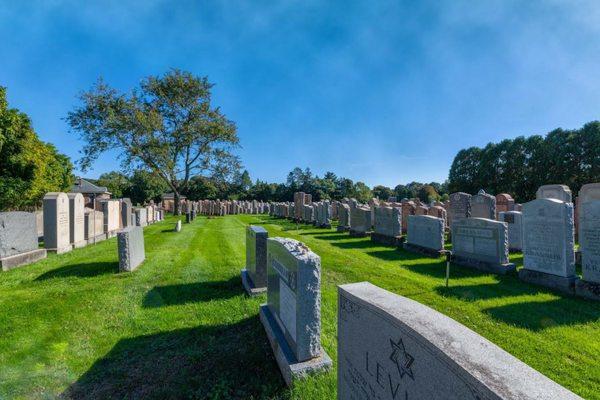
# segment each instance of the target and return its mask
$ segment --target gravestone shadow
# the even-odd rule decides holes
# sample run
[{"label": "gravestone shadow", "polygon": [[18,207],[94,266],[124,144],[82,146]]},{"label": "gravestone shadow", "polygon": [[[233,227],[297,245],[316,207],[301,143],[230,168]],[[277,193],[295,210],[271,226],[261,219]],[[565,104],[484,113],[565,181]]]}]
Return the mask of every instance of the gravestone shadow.
[{"label": "gravestone shadow", "polygon": [[218,399],[277,398],[284,391],[284,384],[274,359],[267,338],[257,316],[226,325],[201,326],[124,339],[120,340],[104,357],[98,360],[75,382],[61,395],[61,399]]},{"label": "gravestone shadow", "polygon": [[75,277],[86,278],[109,274],[118,273],[119,265],[118,261],[112,261],[110,262],[102,262],[86,263],[70,264],[46,272],[35,278],[35,281],[41,281],[51,279],[60,278]]},{"label": "gravestone shadow", "polygon": [[565,297],[543,302],[537,301],[517,303],[483,309],[483,311],[495,319],[503,322],[534,331],[539,331],[557,326],[565,326],[583,324],[600,320],[600,305],[593,302],[580,299]]},{"label": "gravestone shadow", "polygon": [[228,299],[243,293],[243,289],[240,276],[235,276],[230,279],[225,281],[216,281],[185,283],[161,286],[156,286],[149,291],[146,295],[143,302],[143,306],[149,308],[156,308],[165,306],[180,305],[199,302],[205,302],[213,300],[221,300]]},{"label": "gravestone shadow", "polygon": [[445,297],[452,297],[460,300],[469,301],[488,300],[498,298],[511,297],[515,297],[523,295],[535,295],[541,289],[533,288],[520,282],[517,278],[497,276],[498,282],[473,285],[450,285],[447,289],[445,286],[436,288],[437,293]]}]

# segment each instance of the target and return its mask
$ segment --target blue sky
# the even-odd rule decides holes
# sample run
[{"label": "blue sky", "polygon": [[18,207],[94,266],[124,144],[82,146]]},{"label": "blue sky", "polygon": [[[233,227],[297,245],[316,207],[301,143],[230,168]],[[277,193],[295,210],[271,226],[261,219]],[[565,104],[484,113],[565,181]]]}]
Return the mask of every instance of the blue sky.
[{"label": "blue sky", "polygon": [[[363,1],[133,1],[6,1],[0,4],[0,85],[7,86],[10,105],[28,113],[40,138],[55,144],[60,151],[77,160],[81,144],[62,119],[75,106],[77,92],[88,89],[99,76],[118,89],[128,90],[149,74],[161,74],[173,66],[207,77],[215,83],[214,100],[237,125],[242,147],[238,152],[254,180],[283,181],[293,166],[308,167],[321,176],[327,170],[372,185],[445,180],[453,157],[459,149],[517,136],[544,133],[556,127],[575,128],[600,117],[600,2],[596,1]],[[91,177],[118,168],[114,153],[105,155],[87,175]]]}]

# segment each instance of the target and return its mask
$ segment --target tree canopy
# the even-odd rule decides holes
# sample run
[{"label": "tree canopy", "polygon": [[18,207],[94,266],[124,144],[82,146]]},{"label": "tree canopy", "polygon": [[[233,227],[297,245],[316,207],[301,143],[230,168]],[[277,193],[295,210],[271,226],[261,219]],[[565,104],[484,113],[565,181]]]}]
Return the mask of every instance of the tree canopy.
[{"label": "tree canopy", "polygon": [[66,119],[73,131],[78,133],[85,143],[79,165],[83,171],[88,170],[100,155],[109,150],[116,150],[125,171],[135,168],[146,169],[162,179],[175,194],[177,212],[179,205],[179,196],[188,189],[191,177],[195,175],[211,175],[226,176],[236,170],[239,163],[232,151],[238,144],[236,125],[225,117],[219,108],[211,104],[211,90],[213,86],[206,77],[197,77],[188,72],[173,69],[162,76],[150,76],[142,80],[139,86],[128,93],[120,93],[100,79],[89,91],[81,93],[79,97],[81,104],[69,113]]},{"label": "tree canopy", "polygon": [[42,198],[47,192],[67,190],[72,184],[74,180],[72,173],[73,167],[68,157],[59,153],[53,145],[41,141],[33,130],[30,120],[27,115],[14,108],[9,108],[6,96],[6,88],[0,87],[0,210],[32,209],[41,205]]},{"label": "tree canopy", "polygon": [[518,202],[525,202],[534,198],[538,187],[545,184],[566,184],[576,193],[584,183],[600,182],[600,122],[594,121],[586,124],[581,128],[572,130],[556,129],[543,136],[537,135],[504,140],[498,143],[490,143],[483,148],[473,147],[459,151],[452,164],[449,175],[449,188],[451,192],[460,191],[475,193],[482,189],[489,193],[510,193]]}]

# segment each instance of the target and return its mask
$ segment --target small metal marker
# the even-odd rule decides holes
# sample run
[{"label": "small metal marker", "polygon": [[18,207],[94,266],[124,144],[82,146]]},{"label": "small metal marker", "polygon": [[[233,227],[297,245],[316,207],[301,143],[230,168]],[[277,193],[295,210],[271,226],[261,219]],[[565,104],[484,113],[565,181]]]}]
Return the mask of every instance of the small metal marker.
[{"label": "small metal marker", "polygon": [[452,253],[451,252],[447,252],[449,253],[446,253],[446,288],[448,288],[449,284],[450,267],[451,257]]}]

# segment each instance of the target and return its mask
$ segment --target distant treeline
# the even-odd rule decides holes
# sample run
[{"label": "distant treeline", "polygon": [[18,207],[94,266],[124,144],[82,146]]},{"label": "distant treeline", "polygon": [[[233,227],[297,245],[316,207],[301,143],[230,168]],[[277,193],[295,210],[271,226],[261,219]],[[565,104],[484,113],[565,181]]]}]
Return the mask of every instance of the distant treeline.
[{"label": "distant treeline", "polygon": [[519,202],[525,202],[534,198],[538,187],[545,184],[567,184],[575,195],[584,183],[600,182],[600,122],[594,121],[586,124],[582,128],[573,130],[555,129],[545,136],[537,135],[504,140],[498,143],[490,143],[483,148],[473,147],[461,150],[455,157],[449,173],[448,188],[450,192],[462,191],[475,194],[481,189],[494,194],[505,192],[510,194]]}]

